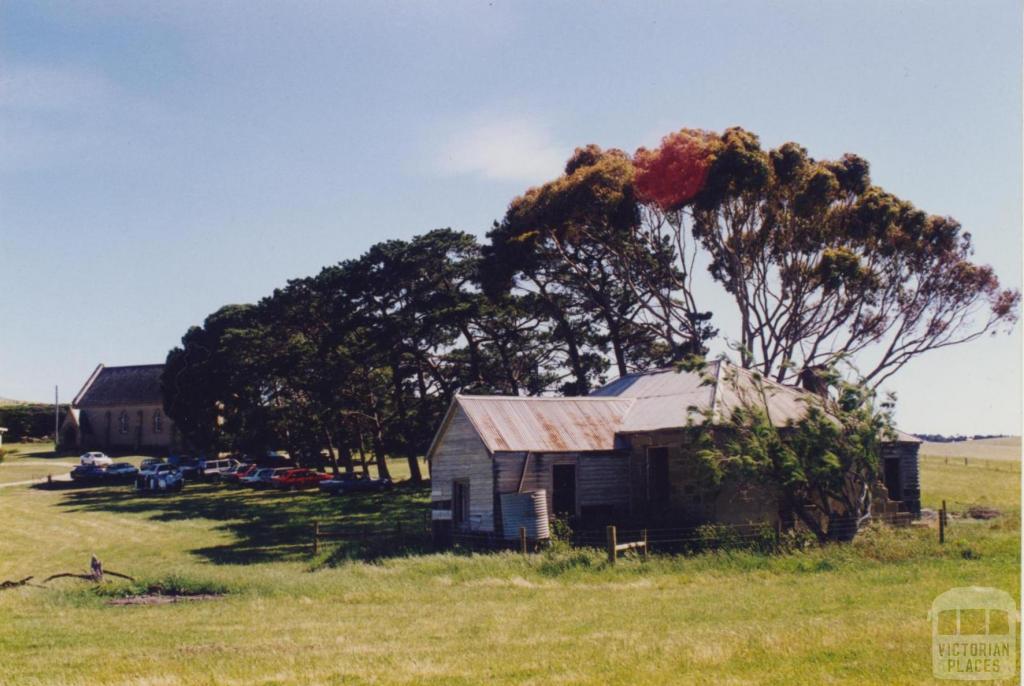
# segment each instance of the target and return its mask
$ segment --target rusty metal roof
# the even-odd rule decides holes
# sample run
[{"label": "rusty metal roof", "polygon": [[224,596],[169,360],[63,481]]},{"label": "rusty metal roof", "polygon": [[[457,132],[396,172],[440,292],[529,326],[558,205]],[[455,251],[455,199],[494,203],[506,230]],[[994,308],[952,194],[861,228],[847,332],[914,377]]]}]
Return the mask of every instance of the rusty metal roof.
[{"label": "rusty metal roof", "polygon": [[[687,372],[674,369],[664,369],[626,375],[584,397],[542,398],[534,397],[457,395],[448,413],[461,406],[490,452],[503,451],[558,452],[603,451],[616,449],[616,435],[681,428],[703,423],[708,416],[715,425],[728,422],[734,410],[749,405],[765,405],[773,425],[784,426],[805,416],[809,404],[819,402],[816,396],[800,389],[779,384],[723,359],[707,364],[703,370]],[[898,442],[918,440],[900,432]],[[438,433],[443,433],[444,423]]]},{"label": "rusty metal roof", "polygon": [[458,395],[455,401],[463,410],[491,453],[498,451],[563,452],[588,451],[605,451],[615,449],[615,435],[634,400],[627,398],[600,398],[578,397],[550,398]]}]

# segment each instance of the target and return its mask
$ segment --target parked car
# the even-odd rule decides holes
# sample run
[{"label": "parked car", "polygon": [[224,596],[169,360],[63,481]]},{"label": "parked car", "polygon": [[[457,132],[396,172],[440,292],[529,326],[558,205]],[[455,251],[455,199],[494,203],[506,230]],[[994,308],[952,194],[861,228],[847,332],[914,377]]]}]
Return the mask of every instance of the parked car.
[{"label": "parked car", "polygon": [[223,473],[233,468],[237,467],[240,463],[232,458],[226,458],[222,459],[218,459],[202,460],[197,463],[197,474],[200,479],[216,479]]},{"label": "parked car", "polygon": [[106,466],[112,464],[113,460],[105,454],[101,452],[88,452],[80,456],[80,464],[83,465]]},{"label": "parked car", "polygon": [[110,483],[132,483],[140,472],[137,468],[129,463],[114,463],[106,468],[103,480]]},{"label": "parked car", "polygon": [[264,467],[256,470],[249,475],[242,478],[239,483],[255,488],[267,488],[272,486],[272,478],[278,474],[288,471],[288,468],[279,468]]},{"label": "parked car", "polygon": [[85,464],[74,467],[71,471],[70,476],[72,480],[78,483],[100,483],[105,479],[106,473],[106,467],[92,464]]},{"label": "parked car", "polygon": [[241,484],[244,477],[253,475],[255,471],[259,469],[258,465],[252,464],[241,464],[234,470],[229,470],[222,472],[219,476],[221,482],[231,485],[237,485]]},{"label": "parked car", "polygon": [[136,489],[143,490],[162,492],[183,490],[184,479],[179,469],[169,464],[158,464],[150,471],[140,471],[136,478]]},{"label": "parked car", "polygon": [[360,474],[342,474],[337,477],[326,480],[320,482],[319,487],[320,491],[327,494],[336,495],[357,492],[379,492],[393,488],[392,480],[386,478],[380,479],[373,479]]},{"label": "parked car", "polygon": [[167,464],[163,458],[146,458],[141,463],[139,469],[140,472],[152,472],[157,466]]},{"label": "parked car", "polygon": [[218,472],[211,477],[216,481],[227,482],[241,470],[250,466],[248,463],[242,463],[234,460],[234,464],[229,467]]},{"label": "parked car", "polygon": [[183,455],[173,455],[168,458],[167,463],[178,468],[185,480],[193,481],[201,479],[200,470],[200,461],[195,457]]},{"label": "parked car", "polygon": [[290,469],[273,476],[271,480],[274,487],[281,490],[294,490],[317,487],[321,481],[331,478],[328,474],[305,468],[300,468],[296,469]]}]

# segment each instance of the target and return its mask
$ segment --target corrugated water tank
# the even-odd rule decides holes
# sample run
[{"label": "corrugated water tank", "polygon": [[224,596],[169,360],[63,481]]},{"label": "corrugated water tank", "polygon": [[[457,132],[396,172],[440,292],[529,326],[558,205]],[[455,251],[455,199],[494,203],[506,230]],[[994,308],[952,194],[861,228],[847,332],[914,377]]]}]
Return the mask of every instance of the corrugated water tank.
[{"label": "corrugated water tank", "polygon": [[507,539],[518,539],[520,527],[525,527],[527,538],[531,540],[545,540],[549,538],[548,513],[546,491],[542,489],[530,492],[501,495],[501,513],[503,524],[503,536]]}]

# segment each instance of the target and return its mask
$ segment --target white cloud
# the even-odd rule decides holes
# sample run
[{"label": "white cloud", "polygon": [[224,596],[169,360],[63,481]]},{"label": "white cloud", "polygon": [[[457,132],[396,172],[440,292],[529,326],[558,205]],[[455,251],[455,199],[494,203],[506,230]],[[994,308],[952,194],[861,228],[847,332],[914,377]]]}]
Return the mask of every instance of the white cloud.
[{"label": "white cloud", "polygon": [[547,128],[530,119],[509,117],[502,117],[490,120],[477,120],[462,127],[449,135],[435,156],[435,169],[446,175],[476,175],[491,180],[526,182],[539,182],[557,175],[564,164],[568,151],[554,141]]},{"label": "white cloud", "polygon": [[68,166],[95,168],[114,164],[147,162],[163,133],[180,124],[180,118],[172,119],[154,102],[128,93],[102,73],[73,66],[22,63],[7,65],[0,77],[0,172],[14,172]]}]

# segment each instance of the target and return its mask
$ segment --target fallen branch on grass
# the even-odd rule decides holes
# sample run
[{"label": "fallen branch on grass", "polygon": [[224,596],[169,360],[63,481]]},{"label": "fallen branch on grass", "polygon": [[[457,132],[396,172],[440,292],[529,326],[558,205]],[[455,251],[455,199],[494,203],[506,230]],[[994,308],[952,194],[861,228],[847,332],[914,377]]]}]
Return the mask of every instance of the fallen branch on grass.
[{"label": "fallen branch on grass", "polygon": [[0,583],[0,590],[5,590],[16,587],[27,586],[42,587],[38,584],[30,583],[34,576],[29,576],[19,580],[6,580]]},{"label": "fallen branch on grass", "polygon": [[90,564],[91,572],[86,574],[72,573],[61,573],[53,575],[44,580],[43,584],[58,578],[77,578],[98,583],[102,582],[105,574],[106,575],[122,578],[131,581],[136,581],[133,577],[109,570],[104,570],[101,561],[95,556],[93,556]]}]

